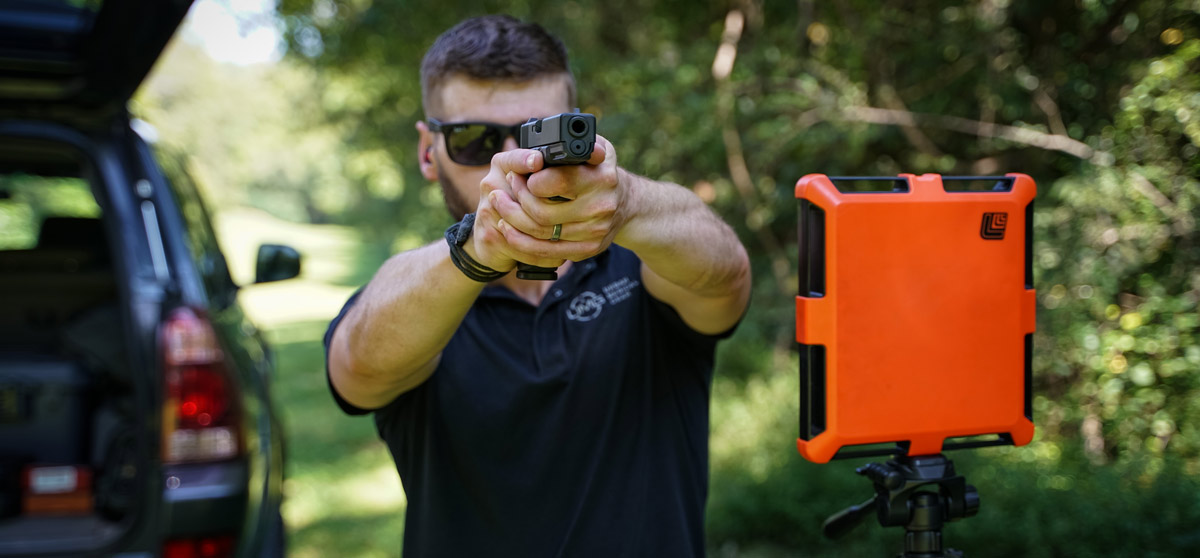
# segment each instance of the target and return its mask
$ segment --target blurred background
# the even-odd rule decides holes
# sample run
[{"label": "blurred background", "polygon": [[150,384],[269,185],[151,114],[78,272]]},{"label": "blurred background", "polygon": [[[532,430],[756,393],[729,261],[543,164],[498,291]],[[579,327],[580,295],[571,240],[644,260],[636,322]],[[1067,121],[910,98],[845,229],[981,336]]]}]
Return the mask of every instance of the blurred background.
[{"label": "blurred background", "polygon": [[280,370],[273,387],[289,434],[285,510],[292,556],[397,556],[406,504],[394,467],[369,418],[341,416],[326,391],[320,337],[348,294],[367,281],[386,256],[436,240],[449,222],[438,188],[426,184],[417,171],[414,123],[422,117],[418,73],[421,56],[439,33],[466,17],[499,11],[538,22],[563,38],[569,49],[583,110],[599,116],[599,131],[614,142],[624,168],[691,188],[734,226],[752,256],[756,282],[751,310],[735,337],[722,345],[713,387],[708,542],[712,556],[835,556],[892,554],[901,548],[902,529],[883,530],[871,519],[844,541],[825,541],[819,532],[822,518],[871,495],[871,485],[852,471],[862,460],[812,466],[796,454],[798,390],[793,301],[796,287],[794,182],[807,173],[883,175],[899,173],[1030,174],[1040,185],[1033,225],[1039,327],[1034,339],[1035,441],[1030,445],[950,454],[983,498],[979,516],[946,526],[946,542],[977,556],[1176,556],[1200,552],[1200,234],[1200,0],[899,1],[659,1],[200,0],[131,108],[158,129],[160,148],[184,154],[212,206],[235,278],[249,284],[255,246],[282,240],[305,253],[301,280],[246,288],[244,301],[275,346]]}]

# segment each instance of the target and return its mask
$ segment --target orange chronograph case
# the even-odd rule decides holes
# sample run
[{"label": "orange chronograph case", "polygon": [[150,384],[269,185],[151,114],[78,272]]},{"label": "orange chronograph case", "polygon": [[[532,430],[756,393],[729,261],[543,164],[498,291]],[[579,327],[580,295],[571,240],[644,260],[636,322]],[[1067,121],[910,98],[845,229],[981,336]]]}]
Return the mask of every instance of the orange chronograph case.
[{"label": "orange chronograph case", "polygon": [[[1035,297],[1031,269],[1032,204],[1037,188],[1031,177],[1017,173],[999,177],[943,177],[937,174],[833,178],[812,173],[799,180],[794,190],[798,205],[799,291],[796,300],[796,335],[800,356],[800,433],[796,444],[803,458],[820,464],[835,458],[897,453],[913,456],[939,453],[943,450],[1001,444],[1026,445],[1034,434],[1031,406],[1031,335],[1035,328]],[[851,191],[848,185],[879,185],[870,191]],[[863,449],[878,444],[893,444],[887,449]]]}]

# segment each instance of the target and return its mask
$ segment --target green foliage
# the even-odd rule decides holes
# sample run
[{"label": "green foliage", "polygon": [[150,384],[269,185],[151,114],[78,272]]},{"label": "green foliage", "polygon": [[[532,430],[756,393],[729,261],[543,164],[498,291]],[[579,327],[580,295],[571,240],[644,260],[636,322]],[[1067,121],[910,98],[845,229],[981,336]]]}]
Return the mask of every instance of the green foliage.
[{"label": "green foliage", "polygon": [[[1134,467],[1094,467],[1087,459],[1080,440],[1046,439],[1052,436],[1042,429],[1031,446],[948,453],[959,473],[978,489],[982,504],[977,516],[945,525],[946,544],[974,556],[1183,556],[1200,551],[1200,478],[1188,473],[1185,461],[1174,454]],[[716,556],[892,556],[903,548],[903,529],[879,527],[872,516],[840,540],[826,540],[819,531],[825,518],[872,495],[872,484],[853,471],[868,460],[846,460],[819,466],[802,460],[794,451],[798,383],[794,373],[761,374],[742,384],[730,378],[717,378],[713,397],[708,535]]]},{"label": "green foliage", "polygon": [[1108,147],[1113,166],[1090,166],[1055,183],[1045,197],[1049,200],[1035,218],[1035,251],[1043,287],[1041,330],[1034,342],[1043,349],[1037,366],[1049,414],[1043,426],[1062,436],[1083,432],[1086,453],[1095,461],[1138,461],[1168,452],[1186,459],[1189,473],[1200,473],[1200,432],[1190,420],[1200,409],[1193,396],[1200,384],[1194,372],[1200,368],[1200,320],[1196,319],[1200,288],[1198,233],[1195,220],[1200,193],[1196,170],[1200,120],[1200,42],[1192,38],[1173,52],[1133,67],[1135,78],[1120,98],[1113,122],[1101,131],[1099,143]]},{"label": "green foliage", "polygon": [[[189,168],[216,207],[253,206],[290,220],[321,223],[345,212],[351,204],[346,194],[355,192],[354,184],[371,181],[355,164],[364,156],[353,157],[343,146],[344,139],[338,126],[326,120],[315,98],[321,82],[311,69],[287,62],[271,66],[237,66],[216,64],[195,46],[181,40],[173,42],[131,105],[132,113],[154,125],[164,146],[170,151],[187,154]],[[374,172],[386,175],[386,168]]]}]

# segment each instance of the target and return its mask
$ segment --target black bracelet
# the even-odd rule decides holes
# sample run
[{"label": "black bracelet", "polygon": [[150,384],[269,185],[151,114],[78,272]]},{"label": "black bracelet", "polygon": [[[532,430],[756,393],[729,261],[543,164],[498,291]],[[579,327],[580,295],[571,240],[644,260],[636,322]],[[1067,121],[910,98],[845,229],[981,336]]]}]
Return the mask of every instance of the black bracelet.
[{"label": "black bracelet", "polygon": [[467,213],[461,221],[448,227],[445,233],[445,238],[449,247],[451,260],[457,268],[472,280],[486,283],[505,276],[508,272],[497,271],[474,260],[462,247],[472,232],[475,218],[474,213]]}]

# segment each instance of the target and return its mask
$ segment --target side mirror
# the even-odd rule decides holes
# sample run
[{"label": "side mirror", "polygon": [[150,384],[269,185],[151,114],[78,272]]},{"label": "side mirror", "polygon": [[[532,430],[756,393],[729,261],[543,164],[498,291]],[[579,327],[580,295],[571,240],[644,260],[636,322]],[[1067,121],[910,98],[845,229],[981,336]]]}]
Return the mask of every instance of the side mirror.
[{"label": "side mirror", "polygon": [[255,284],[264,283],[289,279],[299,276],[301,268],[301,257],[298,251],[291,247],[283,245],[265,244],[260,246],[257,255]]}]

